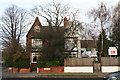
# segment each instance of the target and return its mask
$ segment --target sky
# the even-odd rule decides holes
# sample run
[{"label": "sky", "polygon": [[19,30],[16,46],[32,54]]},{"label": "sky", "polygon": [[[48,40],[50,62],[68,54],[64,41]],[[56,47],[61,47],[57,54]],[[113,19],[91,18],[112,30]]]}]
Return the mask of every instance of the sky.
[{"label": "sky", "polygon": [[[57,0],[60,1],[65,4],[68,4],[72,7],[79,10],[79,11],[81,15],[80,15],[83,21],[87,18],[83,18],[86,17],[87,12],[94,8],[98,7],[97,6],[100,2],[104,2],[106,5],[111,6],[115,6],[120,0]],[[0,17],[5,10],[7,8],[11,5],[13,4],[17,5],[17,6],[28,10],[28,11],[36,5],[44,5],[48,3],[54,1],[52,0],[0,0]]]},{"label": "sky", "polygon": [[[63,2],[62,3],[70,5],[70,7],[74,8],[79,10],[80,14],[80,16],[79,14],[80,18],[83,22],[88,20],[87,15],[88,11],[89,11],[94,8],[98,8],[97,7],[100,2],[104,2],[107,6],[111,7],[116,5],[120,0],[57,0],[59,1]],[[12,4],[16,5],[21,8],[23,8],[29,11],[30,11],[30,8],[31,10],[34,6],[39,5],[44,5],[53,1],[54,0],[0,0],[0,17],[1,17],[6,8],[10,7]]]}]

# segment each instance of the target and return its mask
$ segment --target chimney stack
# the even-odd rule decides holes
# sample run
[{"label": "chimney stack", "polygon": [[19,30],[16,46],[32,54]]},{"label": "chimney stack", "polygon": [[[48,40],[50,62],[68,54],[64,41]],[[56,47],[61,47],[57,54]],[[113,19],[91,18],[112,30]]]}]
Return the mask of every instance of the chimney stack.
[{"label": "chimney stack", "polygon": [[64,17],[64,26],[66,26],[67,22],[68,22],[67,17]]}]

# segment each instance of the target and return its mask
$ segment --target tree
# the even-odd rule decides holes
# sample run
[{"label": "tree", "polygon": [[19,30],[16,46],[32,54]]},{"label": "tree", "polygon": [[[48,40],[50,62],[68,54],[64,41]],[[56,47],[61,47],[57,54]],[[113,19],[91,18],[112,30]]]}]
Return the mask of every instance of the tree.
[{"label": "tree", "polygon": [[[77,21],[78,13],[80,11],[77,10],[71,11],[69,6],[67,5],[65,5],[59,2],[54,1],[50,3],[45,6],[37,6],[32,9],[31,10],[31,14],[34,18],[35,17],[38,15],[40,17],[44,18],[46,20],[46,24],[48,24],[48,26],[52,26],[59,27],[64,24],[62,24],[63,22],[65,17],[67,17],[70,19],[66,21],[70,22],[66,25],[69,25],[67,27],[70,29],[68,30],[72,30],[69,32],[73,32],[71,34],[74,35],[81,27],[81,23],[78,19]],[[65,28],[66,26],[64,23]],[[70,34],[66,34],[69,35],[70,35]]]},{"label": "tree", "polygon": [[2,38],[3,50],[4,54],[2,55],[8,55],[6,56],[10,55],[8,56],[13,56],[13,59],[19,56],[24,49],[22,47],[20,43],[21,37],[23,37],[23,35],[25,31],[26,26],[28,26],[28,23],[26,22],[27,18],[27,11],[24,9],[22,9],[16,6],[16,5],[12,5],[6,9],[3,16],[1,18],[1,25],[2,35],[3,33],[1,40]]},{"label": "tree", "polygon": [[45,6],[37,6],[31,10],[31,15],[35,17],[36,17],[36,15],[40,16],[40,17],[44,18],[49,26],[56,26],[56,27],[61,25],[63,21],[65,16],[67,16],[67,14],[69,10],[69,9],[68,5],[64,5],[59,2],[56,2],[54,1],[50,3]]},{"label": "tree", "polygon": [[[51,28],[53,27],[43,27],[41,32],[40,33],[38,37],[39,38],[42,40],[43,40],[43,47],[39,49],[39,50],[41,54],[40,53],[41,56],[40,57],[41,59],[40,60],[46,61],[46,64],[50,62],[50,61],[54,62],[52,61],[56,62],[54,61],[57,60],[61,62],[63,62],[63,60],[65,56],[64,51],[65,37],[64,38],[65,29],[63,28],[57,27]],[[54,63],[51,63],[48,65],[52,64],[56,64]],[[42,64],[41,61],[40,63]],[[43,64],[45,64],[44,62]]]},{"label": "tree", "polygon": [[28,57],[27,59],[24,52],[23,54],[20,55],[14,62],[13,66],[19,69],[20,70],[22,68],[29,68],[30,66]]},{"label": "tree", "polygon": [[[113,45],[112,41],[108,40],[105,30],[101,31],[103,32],[103,43],[106,43],[102,46],[104,46],[103,49],[103,54],[102,52],[101,56],[104,57],[108,56],[108,51],[109,47],[113,46]],[[101,33],[98,38],[97,47],[97,49],[100,53],[101,49]]]},{"label": "tree", "polygon": [[[81,57],[81,46],[80,39],[82,35],[81,32],[82,34],[84,27],[83,29],[82,22],[79,21],[78,16],[78,12],[79,14],[78,10],[71,12],[70,17],[69,21],[68,19],[67,22],[65,25],[66,32],[65,33],[66,40],[65,43],[65,47],[66,53],[70,54],[75,52],[75,54],[77,50],[77,57]],[[66,21],[65,19],[64,21]]]},{"label": "tree", "polygon": [[[120,29],[119,31],[120,27],[120,3],[118,3],[116,7],[114,9],[112,19],[112,33],[111,38],[113,42],[118,50],[118,54],[120,51],[120,38],[119,33],[120,35]],[[120,55],[120,54],[119,53],[119,55]]]},{"label": "tree", "polygon": [[108,10],[106,6],[102,1],[100,5],[99,5],[97,9],[93,9],[90,13],[89,15],[93,17],[94,18],[94,22],[97,22],[98,27],[99,25],[101,36],[101,48],[100,57],[103,52],[104,45],[103,47],[104,43],[103,42],[103,30],[105,29],[107,21],[108,22],[110,18],[109,12],[110,14],[109,9]]}]

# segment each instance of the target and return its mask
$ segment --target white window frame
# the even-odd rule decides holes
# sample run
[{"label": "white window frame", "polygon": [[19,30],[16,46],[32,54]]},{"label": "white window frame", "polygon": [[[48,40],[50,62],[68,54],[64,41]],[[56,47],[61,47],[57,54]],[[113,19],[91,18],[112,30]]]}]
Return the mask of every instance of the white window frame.
[{"label": "white window frame", "polygon": [[39,53],[35,52],[37,53],[33,52],[31,55],[31,63],[37,63],[37,60],[36,61],[33,61],[33,57],[34,59],[35,55],[38,60],[39,57]]}]

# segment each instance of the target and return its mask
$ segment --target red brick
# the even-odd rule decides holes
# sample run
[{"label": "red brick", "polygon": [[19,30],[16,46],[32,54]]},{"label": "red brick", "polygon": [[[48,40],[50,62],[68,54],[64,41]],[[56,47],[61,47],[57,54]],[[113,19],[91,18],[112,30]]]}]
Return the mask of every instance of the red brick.
[{"label": "red brick", "polygon": [[30,72],[30,68],[27,69],[24,68],[20,69],[19,73],[20,72]]}]

